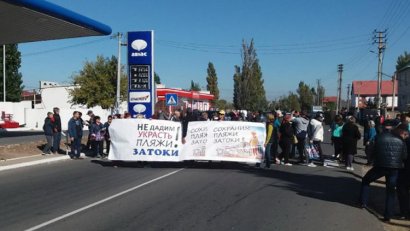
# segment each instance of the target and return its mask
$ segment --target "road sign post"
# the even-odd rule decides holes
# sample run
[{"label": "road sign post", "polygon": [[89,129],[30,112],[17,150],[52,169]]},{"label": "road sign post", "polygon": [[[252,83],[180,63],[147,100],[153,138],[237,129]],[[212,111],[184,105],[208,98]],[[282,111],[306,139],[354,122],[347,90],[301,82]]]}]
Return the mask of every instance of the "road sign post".
[{"label": "road sign post", "polygon": [[166,106],[177,106],[178,104],[178,95],[176,94],[165,94],[165,98]]},{"label": "road sign post", "polygon": [[128,32],[128,75],[129,79],[128,90],[128,110],[132,117],[133,118],[140,117],[151,118],[154,113],[155,101],[154,65],[154,35],[153,31],[140,31],[138,32]]}]

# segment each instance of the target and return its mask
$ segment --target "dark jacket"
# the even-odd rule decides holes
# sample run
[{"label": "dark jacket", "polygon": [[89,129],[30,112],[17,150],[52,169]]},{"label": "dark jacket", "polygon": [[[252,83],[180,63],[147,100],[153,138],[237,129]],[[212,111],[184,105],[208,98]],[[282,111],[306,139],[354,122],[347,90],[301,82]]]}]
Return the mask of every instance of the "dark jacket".
[{"label": "dark jacket", "polygon": [[361,138],[361,134],[359,130],[357,125],[351,122],[347,122],[343,127],[342,132],[343,149],[343,153],[347,155],[347,154],[352,155],[357,154],[357,141]]},{"label": "dark jacket", "polygon": [[404,161],[407,157],[407,149],[406,145],[402,139],[394,135],[388,131],[385,131],[377,136],[375,141],[374,162],[374,166],[379,167],[392,168],[396,169],[400,169],[404,167]]},{"label": "dark jacket", "polygon": [[61,120],[60,115],[55,113],[53,116],[54,116],[54,129],[58,130],[57,131],[57,132],[61,132],[62,130]]},{"label": "dark jacket", "polygon": [[68,123],[68,133],[71,138],[78,139],[82,137],[83,135],[83,124],[82,124],[80,119],[76,120],[73,118],[71,118]]},{"label": "dark jacket", "polygon": [[287,122],[283,122],[279,129],[280,137],[280,141],[282,142],[291,143],[293,139],[293,137],[294,131],[291,124]]},{"label": "dark jacket", "polygon": [[54,125],[52,121],[49,117],[46,117],[44,122],[43,129],[45,135],[48,136],[52,136],[53,134]]},{"label": "dark jacket", "polygon": [[93,123],[91,127],[91,135],[95,137],[94,138],[98,141],[102,141],[105,137],[105,131],[104,126],[101,122],[100,124]]}]

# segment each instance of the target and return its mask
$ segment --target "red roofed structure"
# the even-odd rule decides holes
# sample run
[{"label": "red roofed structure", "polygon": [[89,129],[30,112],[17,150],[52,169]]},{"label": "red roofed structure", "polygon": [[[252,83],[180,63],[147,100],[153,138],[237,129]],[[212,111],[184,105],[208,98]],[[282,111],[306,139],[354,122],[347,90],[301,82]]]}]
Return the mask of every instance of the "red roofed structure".
[{"label": "red roofed structure", "polygon": [[196,109],[200,111],[206,111],[210,110],[211,106],[211,102],[214,98],[214,96],[208,92],[204,91],[189,91],[180,89],[160,87],[157,87],[156,91],[158,102],[156,105],[156,110],[171,110],[171,108],[166,106],[165,97],[166,99],[166,94],[176,94],[178,97],[178,105],[173,107],[175,108],[186,110],[187,108]]},{"label": "red roofed structure", "polygon": [[[374,101],[377,96],[377,88],[378,84],[377,80],[365,80],[361,81],[353,81],[352,86],[352,107],[365,108],[366,106],[366,102],[370,101]],[[381,91],[382,103],[388,108],[392,108],[393,98],[393,81],[389,80],[385,81],[382,81]],[[395,98],[394,102],[396,108],[397,105],[398,85],[396,80],[395,87]]]},{"label": "red roofed structure", "polygon": [[330,102],[335,103],[337,102],[337,96],[327,96],[329,97],[324,97],[323,99],[323,103],[332,103]]}]

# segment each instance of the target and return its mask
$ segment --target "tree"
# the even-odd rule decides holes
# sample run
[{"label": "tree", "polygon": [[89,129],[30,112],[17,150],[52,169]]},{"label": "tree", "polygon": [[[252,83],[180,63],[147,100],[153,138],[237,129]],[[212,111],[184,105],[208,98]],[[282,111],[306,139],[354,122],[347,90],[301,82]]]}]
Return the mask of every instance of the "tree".
[{"label": "tree", "polygon": [[396,65],[396,71],[398,71],[404,67],[410,64],[410,54],[406,52],[403,52],[405,53],[401,55],[397,58]]},{"label": "tree", "polygon": [[230,102],[225,101],[227,100],[221,99],[217,101],[215,105],[215,107],[221,110],[234,109],[234,105]]},{"label": "tree", "polygon": [[308,85],[301,81],[299,84],[297,91],[298,95],[299,95],[299,99],[301,110],[309,110],[312,108],[314,100],[314,88],[312,92],[312,88]]},{"label": "tree", "polygon": [[200,91],[201,89],[200,85],[198,84],[200,83],[197,83],[192,80],[191,79],[191,84],[190,91]]},{"label": "tree", "polygon": [[234,84],[233,103],[235,108],[240,109],[241,109],[243,104],[241,95],[242,91],[242,77],[241,73],[240,68],[239,66],[235,65],[235,72],[233,77],[234,83]]},{"label": "tree", "polygon": [[[80,87],[77,87],[70,91],[71,103],[76,104],[82,104],[88,107],[100,106],[105,109],[113,108],[115,105],[117,77],[117,59],[114,55],[110,58],[106,58],[102,56],[97,56],[96,62],[86,62],[79,74],[73,77],[73,83]],[[127,100],[127,93],[128,79],[125,73],[123,72],[124,68],[121,68],[121,101]]]},{"label": "tree", "polygon": [[[21,54],[18,50],[18,44],[11,44],[6,46],[6,101],[17,102],[21,101],[21,94],[24,88],[22,78],[22,74],[18,71],[21,66]],[[2,101],[3,99],[3,46],[0,46],[0,57],[1,55],[0,62],[0,76],[1,74],[0,83],[1,90],[0,97]]]},{"label": "tree", "polygon": [[212,62],[210,62],[208,63],[207,74],[207,78],[206,76],[207,84],[207,90],[211,92],[210,93],[214,95],[214,99],[212,102],[212,103],[216,103],[219,99],[219,93],[218,82],[218,78],[216,72],[216,71]]},{"label": "tree", "polygon": [[323,99],[325,95],[325,88],[320,84],[319,83],[317,92],[318,98],[317,106],[318,105],[322,105],[323,103]]},{"label": "tree", "polygon": [[154,82],[157,84],[161,84],[161,80],[159,75],[155,72],[154,73]]},{"label": "tree", "polygon": [[264,88],[264,81],[262,77],[262,72],[259,63],[254,45],[253,38],[249,45],[243,40],[242,47],[242,68],[235,66],[234,83],[234,104],[237,109],[242,109],[254,111],[261,110],[265,110],[267,105],[265,89]]},{"label": "tree", "polygon": [[327,102],[325,108],[330,111],[335,111],[336,109],[336,105],[337,107],[336,102]]},{"label": "tree", "polygon": [[288,95],[285,95],[281,97],[271,105],[271,109],[278,109],[290,112],[290,111],[295,110],[300,111],[301,107],[299,102],[299,98],[298,95],[292,92],[289,92]]}]

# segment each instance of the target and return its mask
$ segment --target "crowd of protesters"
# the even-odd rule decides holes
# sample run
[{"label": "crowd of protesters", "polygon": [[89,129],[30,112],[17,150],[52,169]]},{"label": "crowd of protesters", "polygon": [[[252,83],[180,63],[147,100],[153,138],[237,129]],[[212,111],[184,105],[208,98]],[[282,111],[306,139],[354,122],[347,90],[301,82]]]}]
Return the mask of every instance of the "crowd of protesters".
[{"label": "crowd of protesters", "polygon": [[[309,117],[306,111],[287,113],[276,111],[265,113],[258,111],[250,113],[234,110],[228,113],[223,110],[215,112],[202,112],[188,108],[185,113],[177,108],[172,114],[159,110],[152,119],[176,121],[182,123],[183,142],[186,135],[189,122],[196,121],[245,121],[266,123],[265,158],[265,167],[269,169],[272,163],[292,166],[290,159],[298,153],[298,163],[311,167],[316,167],[316,164],[326,166],[326,159],[321,146],[324,139],[325,130],[323,126],[324,116],[320,111]],[[394,119],[369,116],[365,118],[363,140],[368,165],[373,165],[362,179],[359,201],[361,207],[367,207],[371,183],[382,177],[386,178],[386,203],[384,215],[384,220],[390,220],[393,215],[395,197],[397,193],[400,206],[400,216],[406,219],[410,219],[410,158],[406,158],[410,150],[410,140],[409,136],[410,128],[410,114],[401,114]],[[92,153],[92,157],[103,158],[109,153],[110,141],[109,127],[113,119],[120,118],[126,119],[131,118],[130,114],[108,116],[107,122],[102,123],[101,118],[88,111],[88,120],[83,120],[81,112],[75,111],[68,123],[68,135],[71,145],[70,158],[75,159],[81,159],[83,130],[86,125],[89,131],[85,148]],[[346,170],[353,171],[353,163],[354,157],[357,153],[357,143],[362,137],[354,115],[336,115],[330,127],[331,141],[334,148],[334,152],[331,159],[345,164]],[[43,128],[47,143],[43,150],[43,154],[61,153],[60,144],[62,132],[61,121],[58,108],[54,108],[52,112],[47,113]],[[316,150],[318,158],[314,159],[307,150],[312,147]],[[104,145],[107,149],[104,154]]]},{"label": "crowd of protesters", "polygon": [[[102,123],[100,116],[96,116],[91,110],[87,112],[88,120],[83,120],[82,113],[78,111],[74,111],[71,118],[68,122],[68,128],[66,136],[68,137],[69,141],[70,150],[69,154],[72,159],[81,159],[81,152],[84,151],[92,157],[103,158],[108,155],[110,148],[110,140],[109,127],[113,118],[131,118],[127,112],[123,115],[108,116],[107,121],[108,122]],[[59,108],[54,108],[52,112],[48,112],[44,122],[43,129],[47,141],[43,151],[43,155],[60,153],[61,154],[65,153],[60,147],[62,131],[61,119],[59,113]],[[86,143],[82,148],[82,141],[84,133],[84,127],[88,127],[88,135]],[[104,152],[104,145],[106,148],[106,152]]]}]

